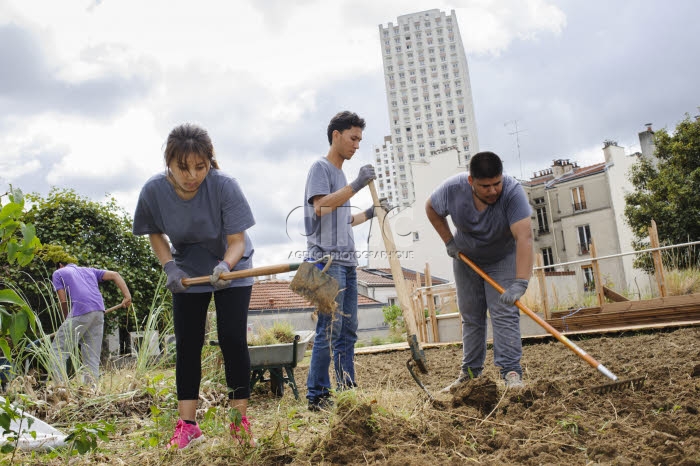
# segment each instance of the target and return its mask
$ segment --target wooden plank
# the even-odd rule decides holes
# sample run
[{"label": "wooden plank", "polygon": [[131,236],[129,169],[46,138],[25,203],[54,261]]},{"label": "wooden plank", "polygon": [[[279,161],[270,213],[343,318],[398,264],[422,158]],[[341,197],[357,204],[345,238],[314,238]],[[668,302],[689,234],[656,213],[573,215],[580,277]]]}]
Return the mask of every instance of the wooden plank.
[{"label": "wooden plank", "polygon": [[617,293],[611,289],[607,287],[603,286],[603,288],[604,296],[612,301],[616,302],[620,302],[629,301],[629,299],[622,295]]},{"label": "wooden plank", "polygon": [[[547,294],[545,273],[544,269],[537,269],[536,274],[540,291],[540,298],[545,320],[550,318],[550,311],[549,313]],[[542,267],[542,256],[537,253],[536,258],[537,268]]]},{"label": "wooden plank", "polygon": [[432,291],[432,279],[430,271],[430,267],[428,262],[426,262],[425,269],[425,275],[426,295],[431,325],[432,335],[434,342],[440,341],[435,308],[434,295]]},{"label": "wooden plank", "polygon": [[[667,293],[665,283],[663,264],[661,256],[661,252],[657,250],[658,251],[652,251],[652,255],[655,271],[655,275],[661,297],[666,297]],[[660,245],[658,237],[658,233],[657,226],[654,220],[652,219],[649,229],[649,234],[650,244],[652,248],[658,248]]]},{"label": "wooden plank", "polygon": [[597,258],[596,260],[597,254],[595,243],[591,240],[590,251],[595,283],[596,293],[598,300],[599,306],[602,306],[605,302],[603,291],[603,283],[599,265]]},{"label": "wooden plank", "polygon": [[669,296],[658,298],[654,298],[646,300],[618,302],[614,303],[605,303],[602,308],[604,312],[630,311],[634,310],[655,309],[661,309],[669,307],[677,307],[690,306],[700,304],[700,294],[696,294],[673,296]]}]

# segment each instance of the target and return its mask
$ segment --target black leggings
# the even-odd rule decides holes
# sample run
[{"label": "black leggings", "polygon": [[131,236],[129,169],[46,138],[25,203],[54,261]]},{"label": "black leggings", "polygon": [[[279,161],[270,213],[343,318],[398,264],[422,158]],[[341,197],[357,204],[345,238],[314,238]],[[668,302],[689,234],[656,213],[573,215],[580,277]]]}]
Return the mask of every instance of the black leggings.
[{"label": "black leggings", "polygon": [[[252,286],[227,288],[213,293],[216,309],[218,340],[223,355],[226,380],[229,391],[229,399],[248,399],[250,395],[250,361],[247,343],[247,318]],[[173,312],[176,343],[176,383],[178,400],[198,400],[201,379],[201,355],[204,342],[207,311],[212,293],[173,293]]]}]

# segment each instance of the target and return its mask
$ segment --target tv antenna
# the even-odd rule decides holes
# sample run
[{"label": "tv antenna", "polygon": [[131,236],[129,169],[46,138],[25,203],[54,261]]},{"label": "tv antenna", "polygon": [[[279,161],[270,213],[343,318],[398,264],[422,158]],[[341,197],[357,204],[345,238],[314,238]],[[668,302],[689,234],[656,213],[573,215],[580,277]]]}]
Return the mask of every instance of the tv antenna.
[{"label": "tv antenna", "polygon": [[519,133],[526,131],[524,130],[518,130],[518,120],[511,120],[504,123],[505,128],[506,127],[511,124],[513,124],[515,128],[515,131],[509,133],[509,135],[516,135],[516,142],[519,162],[520,166],[521,180],[524,180],[524,175],[523,175],[521,155],[520,149],[519,138]]}]

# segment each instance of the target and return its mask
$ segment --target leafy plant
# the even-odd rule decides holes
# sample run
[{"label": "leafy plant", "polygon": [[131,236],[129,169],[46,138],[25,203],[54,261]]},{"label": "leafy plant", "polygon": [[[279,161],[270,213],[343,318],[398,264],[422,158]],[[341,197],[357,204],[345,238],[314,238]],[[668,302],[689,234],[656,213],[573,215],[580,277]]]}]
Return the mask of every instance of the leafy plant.
[{"label": "leafy plant", "polygon": [[[0,196],[0,230],[0,254],[6,254],[9,265],[15,262],[20,266],[25,266],[33,259],[36,249],[42,246],[39,239],[36,235],[36,230],[33,224],[24,222],[24,197],[20,189],[13,189],[10,185],[10,191]],[[3,207],[1,198],[6,195],[9,200]]]},{"label": "leafy plant", "polygon": [[403,328],[403,316],[401,308],[397,305],[390,305],[382,308],[382,312],[384,317],[384,322],[389,326],[392,331],[396,331]]},{"label": "leafy plant", "polygon": [[70,442],[68,451],[71,456],[76,451],[81,455],[97,449],[97,443],[98,439],[105,441],[109,441],[108,434],[114,431],[114,425],[104,420],[91,423],[78,423],[71,429],[70,433],[66,438],[66,442]]},{"label": "leafy plant", "polygon": [[[4,431],[4,435],[7,441],[0,449],[0,453],[8,453],[12,452],[12,456],[10,462],[12,465],[21,435],[25,430],[23,425],[26,420],[26,429],[30,429],[34,421],[32,418],[27,418],[23,416],[24,409],[18,409],[11,403],[9,398],[5,398],[4,402],[0,403],[0,426]],[[36,432],[32,431],[26,430],[33,438],[36,438]],[[21,398],[25,405],[31,402],[25,397]],[[13,420],[17,425],[17,431],[12,429]]]},{"label": "leafy plant", "polygon": [[[37,249],[41,247],[41,241],[37,238],[35,228],[33,224],[25,222],[24,197],[21,190],[10,187],[10,191],[0,196],[0,250],[0,257],[6,256],[8,265],[16,264],[20,267],[25,266],[31,262]],[[0,348],[8,361],[12,360],[10,346],[7,336],[15,346],[24,335],[28,327],[34,327],[35,322],[34,315],[24,299],[15,291],[11,289],[0,290],[0,303],[10,304],[10,307],[0,304]],[[9,201],[2,205],[2,199],[6,195]]]}]

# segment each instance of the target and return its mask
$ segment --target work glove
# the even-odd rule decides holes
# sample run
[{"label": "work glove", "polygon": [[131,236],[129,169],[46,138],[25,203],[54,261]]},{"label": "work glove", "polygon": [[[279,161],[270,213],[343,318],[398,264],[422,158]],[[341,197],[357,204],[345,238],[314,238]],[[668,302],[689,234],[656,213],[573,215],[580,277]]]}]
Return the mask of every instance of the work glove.
[{"label": "work glove", "polygon": [[360,168],[357,178],[352,182],[350,184],[351,187],[355,193],[356,193],[365,186],[372,180],[376,178],[374,167],[370,163]]},{"label": "work glove", "polygon": [[524,279],[516,279],[504,292],[499,298],[500,302],[507,305],[513,305],[515,301],[521,298],[524,294],[528,286],[529,281]]},{"label": "work glove", "polygon": [[453,237],[451,240],[446,243],[446,249],[448,256],[449,256],[455,259],[459,259],[459,249],[458,249],[454,239]]},{"label": "work glove", "polygon": [[[382,198],[380,199],[379,200],[380,206],[385,212],[389,212],[391,209],[391,207],[388,202],[386,198]],[[372,219],[375,215],[375,208],[376,207],[372,206],[367,209],[364,212],[367,220],[368,220]]]},{"label": "work glove", "polygon": [[184,292],[188,288],[184,285],[183,285],[181,279],[189,277],[183,270],[179,268],[173,260],[165,263],[164,270],[167,276],[166,287],[168,289],[173,293],[180,293]]},{"label": "work glove", "polygon": [[221,261],[213,270],[210,280],[211,285],[217,290],[223,289],[228,287],[232,280],[219,279],[221,274],[230,272],[230,267],[225,261]]}]

